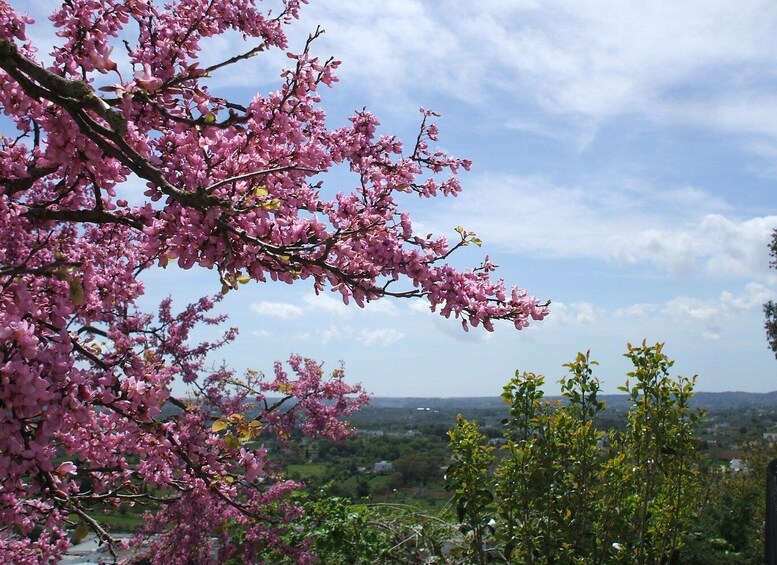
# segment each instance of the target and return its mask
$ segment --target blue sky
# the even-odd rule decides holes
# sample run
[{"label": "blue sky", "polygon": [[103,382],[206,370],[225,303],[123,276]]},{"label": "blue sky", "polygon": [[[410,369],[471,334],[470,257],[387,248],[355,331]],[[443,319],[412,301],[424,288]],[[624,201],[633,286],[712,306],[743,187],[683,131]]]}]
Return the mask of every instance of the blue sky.
[{"label": "blue sky", "polygon": [[[679,375],[698,375],[698,390],[777,390],[777,361],[766,346],[761,303],[777,296],[777,272],[768,268],[767,243],[777,221],[777,8],[770,2],[748,1],[563,2],[545,1],[313,1],[290,31],[290,48],[297,51],[319,23],[327,33],[313,45],[316,55],[341,59],[340,82],[322,95],[333,128],[363,106],[380,117],[383,131],[411,141],[418,126],[420,105],[440,112],[441,148],[474,161],[473,170],[460,178],[465,189],[460,198],[423,202],[407,197],[418,231],[453,234],[459,224],[485,240],[483,249],[468,249],[455,260],[460,266],[475,266],[486,252],[501,266],[499,276],[552,303],[552,316],[520,332],[500,324],[493,334],[477,330],[464,335],[458,324],[428,313],[422,303],[382,300],[363,309],[342,306],[333,296],[315,296],[308,285],[249,285],[229,294],[221,306],[241,332],[237,342],[219,353],[235,367],[269,371],[273,360],[296,352],[325,361],[330,368],[344,362],[347,375],[378,396],[496,396],[516,369],[542,373],[552,382],[564,375],[561,365],[589,347],[607,393],[623,382],[628,366],[622,356],[628,342],[663,341]],[[280,53],[264,55],[214,77],[216,87],[239,99],[278,85],[278,68],[287,60]],[[149,302],[169,293],[182,300],[218,289],[216,273],[168,270],[147,275]],[[213,60],[240,49],[239,38],[230,36],[210,43],[206,55]],[[356,180],[343,174],[323,178],[332,190],[349,190]],[[50,31],[40,28],[37,38],[50,41]]]}]

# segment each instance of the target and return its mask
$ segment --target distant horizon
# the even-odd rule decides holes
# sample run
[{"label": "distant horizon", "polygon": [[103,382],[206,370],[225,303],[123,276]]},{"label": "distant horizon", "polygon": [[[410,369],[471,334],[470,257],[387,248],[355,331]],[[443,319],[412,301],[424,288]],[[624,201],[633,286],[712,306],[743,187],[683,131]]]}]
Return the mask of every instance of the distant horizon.
[{"label": "distant horizon", "polygon": [[[372,398],[381,398],[404,399],[412,400],[413,399],[440,399],[444,400],[451,399],[469,398],[473,399],[500,398],[499,394],[492,396],[403,396],[371,395]],[[764,395],[777,394],[777,390],[765,392],[756,392],[729,390],[730,391],[709,391],[695,390],[693,395],[702,394],[714,394],[718,395],[733,394],[741,394]],[[627,393],[622,392],[612,393],[600,393],[598,396],[627,396]],[[552,394],[547,396],[563,396],[560,394]]]},{"label": "distant horizon", "polygon": [[[377,399],[408,400],[448,400],[467,399],[476,400],[481,399],[498,400],[502,397],[498,394],[492,396],[478,395],[456,396],[402,396],[380,395],[373,395],[368,393],[370,400]],[[773,395],[777,395],[777,390],[765,392],[760,392],[738,391],[733,390],[725,391],[712,391],[694,390],[694,396],[701,394],[718,395],[731,395],[740,394],[762,396]],[[628,393],[620,392],[603,392],[598,395],[599,397],[618,396],[628,396]],[[280,400],[283,397],[268,396],[264,398],[268,401]],[[547,394],[546,392],[545,397],[560,397],[564,395],[559,393],[555,394]],[[196,398],[187,396],[186,399],[191,399]]]}]

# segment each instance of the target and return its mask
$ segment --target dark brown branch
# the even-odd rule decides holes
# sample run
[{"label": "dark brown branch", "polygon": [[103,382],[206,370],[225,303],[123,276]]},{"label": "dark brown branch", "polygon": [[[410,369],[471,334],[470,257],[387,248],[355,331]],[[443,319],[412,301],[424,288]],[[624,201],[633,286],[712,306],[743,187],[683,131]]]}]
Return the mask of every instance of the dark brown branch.
[{"label": "dark brown branch", "polygon": [[29,207],[23,216],[32,219],[44,221],[57,221],[100,224],[119,224],[128,226],[138,230],[142,229],[142,223],[134,218],[126,216],[118,216],[103,210],[54,210],[43,207]]},{"label": "dark brown branch", "polygon": [[230,183],[237,182],[250,179],[254,177],[278,172],[291,171],[299,171],[313,173],[318,173],[322,171],[316,169],[304,168],[291,165],[280,166],[235,176],[216,182],[204,189],[206,193],[211,193],[221,187]]},{"label": "dark brown branch", "polygon": [[265,50],[265,46],[263,43],[258,46],[242,54],[234,56],[222,62],[206,68],[204,73],[209,74],[218,69],[252,57]]},{"label": "dark brown branch", "polygon": [[172,396],[168,397],[168,402],[181,409],[182,411],[186,412],[190,412],[193,410],[183,402],[180,400]]},{"label": "dark brown branch", "polygon": [[75,339],[71,339],[71,342],[75,350],[90,360],[93,364],[97,366],[103,370],[108,370],[114,367],[98,357],[93,353],[84,347]]},{"label": "dark brown branch", "polygon": [[18,192],[29,189],[36,181],[56,171],[60,167],[56,166],[52,166],[48,167],[32,167],[27,170],[29,176],[15,179],[10,179],[2,181],[5,187],[5,191],[6,195],[10,196]]},{"label": "dark brown branch", "polygon": [[[67,111],[76,122],[84,135],[94,142],[109,156],[114,158],[127,167],[140,177],[154,184],[164,193],[186,206],[197,208],[204,208],[213,205],[225,205],[223,201],[205,193],[181,191],[170,183],[165,177],[162,171],[153,166],[149,161],[127,144],[123,137],[126,124],[124,116],[119,112],[112,110],[106,102],[94,94],[90,86],[82,81],[73,81],[57,75],[37,65],[20,54],[14,43],[0,38],[0,67],[19,83],[28,95],[36,99],[44,98]],[[110,130],[96,122],[87,114],[86,110],[91,110],[106,121]]]}]

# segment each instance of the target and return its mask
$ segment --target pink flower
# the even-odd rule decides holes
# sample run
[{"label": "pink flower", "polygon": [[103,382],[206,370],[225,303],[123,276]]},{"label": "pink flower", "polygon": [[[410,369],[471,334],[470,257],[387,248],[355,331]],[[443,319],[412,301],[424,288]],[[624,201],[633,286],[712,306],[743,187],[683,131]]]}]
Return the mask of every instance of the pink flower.
[{"label": "pink flower", "polygon": [[55,472],[59,475],[64,476],[69,474],[73,475],[77,474],[77,468],[75,464],[71,461],[67,461],[62,463],[57,467]]},{"label": "pink flower", "polygon": [[163,82],[161,79],[153,76],[150,65],[144,62],[142,71],[136,71],[132,74],[137,84],[149,92],[153,92],[161,86]]},{"label": "pink flower", "polygon": [[[69,543],[66,522],[74,494],[82,501],[116,506],[142,482],[172,498],[148,519],[149,559],[159,563],[221,562],[234,555],[250,557],[268,546],[301,563],[310,558],[307,543],[281,548],[281,531],[301,513],[285,499],[299,485],[277,478],[258,441],[267,433],[287,442],[299,430],[308,436],[342,439],[354,432],[344,419],[369,401],[361,386],[347,383],[342,369],[328,370],[314,360],[292,355],[266,378],[258,371],[239,376],[226,367],[213,371],[208,359],[238,333],[231,327],[209,341],[196,341],[200,325],[223,326],[226,317],[212,314],[222,295],[250,282],[310,280],[316,292],[334,291],[341,301],[359,305],[394,294],[425,299],[439,314],[493,330],[494,320],[509,320],[519,329],[545,316],[548,308],[528,293],[491,277],[495,267],[488,259],[470,270],[450,266],[448,255],[478,239],[462,228],[453,240],[416,233],[410,214],[399,205],[412,192],[423,198],[460,194],[459,173],[472,164],[433,147],[440,135],[436,113],[422,109],[420,128],[409,145],[382,131],[376,115],[358,111],[339,129],[328,128],[318,89],[335,83],[338,62],[316,59],[308,45],[288,58],[277,87],[246,100],[225,100],[212,92],[201,54],[210,39],[228,33],[249,38],[254,51],[286,47],[285,26],[298,16],[300,0],[282,0],[281,14],[264,12],[251,0],[85,0],[51,3],[58,41],[46,66],[37,63],[34,46],[24,42],[31,21],[0,0],[0,39],[14,43],[1,62],[0,105],[14,135],[0,135],[0,177],[11,189],[0,194],[0,467],[0,563],[58,562]],[[163,300],[154,314],[140,310],[146,288],[138,275],[154,267],[210,269],[221,293],[175,310],[171,299]],[[100,88],[110,96],[84,97],[84,109],[75,116],[58,102],[106,81],[98,73],[119,72],[120,62],[111,58],[116,46],[127,58],[134,80]],[[333,195],[322,187],[321,176],[335,166],[353,174],[352,190]],[[27,83],[39,84],[43,75],[60,96],[34,97]],[[225,523],[246,529],[245,543],[224,533]],[[276,410],[269,399],[281,395],[291,401]],[[222,555],[213,557],[212,538],[219,536]],[[240,65],[244,57],[226,58],[222,66]],[[44,533],[35,541],[29,533],[39,523]],[[53,468],[58,454],[73,458]],[[9,73],[15,53],[24,58]]]}]

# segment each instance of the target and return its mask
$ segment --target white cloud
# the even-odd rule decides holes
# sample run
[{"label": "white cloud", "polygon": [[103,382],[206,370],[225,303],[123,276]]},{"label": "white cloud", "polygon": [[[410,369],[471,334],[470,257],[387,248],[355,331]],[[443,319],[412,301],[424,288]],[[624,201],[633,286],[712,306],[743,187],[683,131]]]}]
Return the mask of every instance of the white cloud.
[{"label": "white cloud", "polygon": [[264,330],[255,330],[251,332],[251,335],[258,338],[266,338],[271,336],[272,335],[270,331]]},{"label": "white cloud", "polygon": [[777,296],[777,292],[759,283],[752,282],[745,285],[738,291],[723,291],[716,296],[708,297],[681,295],[662,302],[651,303],[642,302],[623,307],[610,309],[589,303],[553,303],[550,317],[534,328],[537,335],[558,336],[558,332],[571,330],[575,336],[589,336],[581,342],[586,345],[596,341],[605,342],[615,336],[635,340],[645,338],[672,343],[699,340],[714,341],[726,336],[729,341],[726,346],[731,346],[731,339],[740,339],[733,328],[759,328],[762,323],[761,307],[764,302]]},{"label": "white cloud", "polygon": [[364,329],[358,330],[348,325],[340,325],[330,324],[326,329],[318,330],[317,332],[322,344],[326,345],[336,341],[347,340],[354,341],[366,347],[388,346],[404,338],[405,334],[397,330],[389,328]]},{"label": "white cloud", "polygon": [[368,85],[371,93],[391,100],[398,107],[419,107],[419,102],[410,100],[414,90],[424,90],[437,83],[436,88],[441,88],[458,96],[480,96],[481,88],[476,81],[461,81],[459,77],[472,73],[481,74],[481,62],[466,54],[459,28],[447,24],[444,12],[440,13],[434,5],[413,0],[394,0],[390,2],[370,2],[348,1],[338,2],[336,11],[329,5],[312,5],[302,12],[302,28],[306,32],[319,23],[327,31],[316,47],[317,52],[331,54],[344,62],[337,74],[361,85]]},{"label": "white cloud", "polygon": [[399,312],[397,306],[389,300],[379,300],[368,303],[364,309],[360,308],[354,303],[346,305],[339,299],[340,294],[312,294],[307,294],[302,298],[305,308],[290,303],[262,301],[251,305],[252,310],[261,315],[273,316],[285,319],[289,319],[316,312],[323,314],[329,318],[333,317],[341,319],[349,318],[355,313],[383,316],[396,316]]},{"label": "white cloud", "polygon": [[710,214],[684,226],[665,226],[658,230],[635,231],[635,233],[616,236],[613,247],[616,257],[625,258],[630,262],[648,261],[677,274],[688,274],[701,265],[708,274],[714,276],[733,276],[742,277],[758,275],[763,277],[767,275],[768,257],[767,243],[773,230],[777,227],[777,216],[762,217],[739,221],[717,214]]},{"label": "white cloud", "polygon": [[406,335],[401,332],[393,329],[376,329],[374,330],[362,330],[359,335],[358,341],[367,347],[378,346],[388,346],[400,340]]},{"label": "white cloud", "polygon": [[616,311],[616,316],[625,311],[629,311],[631,315],[648,317],[657,314],[663,317],[694,322],[711,323],[734,316],[738,316],[753,310],[760,310],[765,302],[775,297],[774,291],[759,283],[748,283],[738,295],[728,291],[722,291],[718,298],[706,299],[685,296],[681,296],[671,299],[661,306],[650,304],[641,304]]},{"label": "white cloud", "polygon": [[317,310],[333,316],[344,318],[350,316],[353,309],[358,307],[356,305],[348,306],[344,304],[341,300],[334,298],[331,294],[308,294],[303,299],[306,305],[315,310]]},{"label": "white cloud", "polygon": [[509,175],[482,175],[472,180],[471,185],[445,215],[437,218],[439,224],[455,225],[454,221],[463,214],[468,217],[466,228],[474,230],[488,245],[499,245],[514,252],[554,258],[597,258],[629,264],[649,263],[676,275],[685,275],[701,271],[712,276],[758,277],[763,279],[768,276],[768,241],[777,224],[777,215],[740,219],[730,216],[731,211],[724,201],[699,188],[686,186],[664,189],[642,186],[626,180],[612,179],[605,184],[594,182],[577,187],[557,186],[540,177],[523,178]]},{"label": "white cloud", "polygon": [[[762,284],[753,282],[745,285],[743,289],[737,294],[727,290],[721,292],[717,298],[703,298],[687,296],[678,296],[661,304],[639,303],[628,307],[616,309],[611,313],[614,320],[627,319],[629,324],[656,328],[659,334],[670,332],[682,327],[696,331],[706,340],[719,340],[726,326],[731,325],[735,319],[758,315],[763,303],[775,297],[775,292]],[[607,314],[602,312],[601,319],[607,319]]]},{"label": "white cloud", "polygon": [[336,340],[349,336],[353,333],[351,327],[341,327],[333,325],[330,325],[327,329],[317,331],[322,343],[326,345]]},{"label": "white cloud", "polygon": [[751,283],[747,285],[743,294],[736,296],[727,291],[722,292],[720,299],[720,303],[722,308],[728,311],[740,312],[756,308],[760,309],[763,304],[774,297],[774,292],[763,285],[758,283]]},{"label": "white cloud", "polygon": [[409,303],[408,308],[411,312],[416,313],[422,314],[437,315],[436,313],[431,312],[429,303],[427,301],[420,299],[414,299]]},{"label": "white cloud", "polygon": [[372,314],[394,316],[399,315],[399,310],[395,302],[392,302],[391,299],[382,299],[373,301],[366,303],[364,310],[367,313]]},{"label": "white cloud", "polygon": [[298,317],[303,314],[303,310],[299,307],[295,305],[287,303],[262,301],[260,302],[251,304],[251,309],[259,315],[276,317],[284,319],[289,319]]},{"label": "white cloud", "polygon": [[[777,31],[777,13],[766,0],[745,0],[734,3],[724,0],[625,2],[498,2],[476,3],[460,0],[437,3],[408,0],[381,2],[339,1],[335,9],[327,3],[314,4],[303,11],[302,31],[308,32],[318,22],[328,30],[316,51],[333,54],[345,62],[340,73],[354,84],[369,85],[368,95],[394,102],[409,98],[411,92],[443,92],[475,105],[487,105],[496,113],[506,112],[519,122],[532,123],[529,103],[551,114],[586,118],[589,125],[618,115],[637,114],[655,120],[697,124],[728,131],[777,135],[772,78],[777,56],[772,43]],[[515,106],[522,107],[522,116],[515,116]]]},{"label": "white cloud", "polygon": [[[336,3],[321,2],[302,7],[302,19],[288,28],[290,50],[299,51],[318,24],[327,31],[312,48],[320,58],[336,57],[344,62],[337,73],[368,102],[380,101],[392,111],[403,113],[428,101],[431,94],[443,93],[477,107],[487,107],[516,126],[558,135],[559,127],[548,128],[547,119],[562,117],[566,128],[584,132],[571,138],[589,139],[602,121],[618,116],[637,115],[664,122],[698,125],[724,131],[777,137],[773,68],[777,61],[772,39],[777,33],[777,12],[767,0],[726,0],[590,2],[476,2],[451,0],[441,3],[407,0],[375,2],[340,0]],[[279,69],[290,64],[279,49],[215,72],[211,88],[262,87],[278,83]],[[202,62],[209,65],[255,46],[243,41],[239,34],[229,33],[203,41]],[[40,23],[30,27],[30,35],[48,52],[54,38],[46,17],[52,8],[45,0],[27,2]],[[538,120],[538,108],[548,115]]]},{"label": "white cloud", "polygon": [[356,313],[366,314],[387,315],[393,316],[398,314],[397,306],[389,299],[382,299],[366,303],[364,308],[358,307],[354,301],[350,301],[349,305],[343,304],[340,293],[322,293],[318,295],[314,294],[307,295],[302,299],[310,309],[319,311],[334,316],[341,318],[349,317]]},{"label": "white cloud", "polygon": [[562,302],[553,302],[550,316],[543,322],[543,326],[554,326],[558,325],[569,326],[588,326],[593,325],[597,320],[598,314],[593,304],[585,302],[577,302],[568,305]]},{"label": "white cloud", "polygon": [[640,318],[652,315],[657,309],[657,305],[646,303],[639,303],[623,308],[616,309],[612,315],[616,318]]},{"label": "white cloud", "polygon": [[719,317],[719,304],[690,297],[679,297],[669,301],[665,306],[664,313],[669,317],[705,323],[709,323],[715,320]]}]

